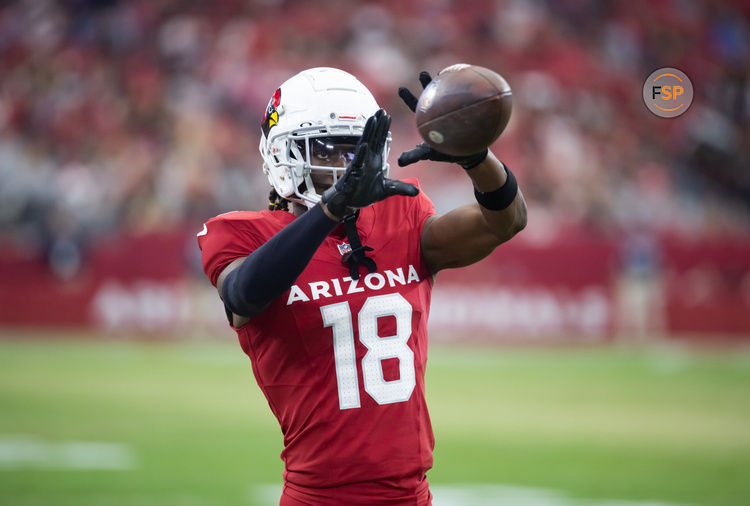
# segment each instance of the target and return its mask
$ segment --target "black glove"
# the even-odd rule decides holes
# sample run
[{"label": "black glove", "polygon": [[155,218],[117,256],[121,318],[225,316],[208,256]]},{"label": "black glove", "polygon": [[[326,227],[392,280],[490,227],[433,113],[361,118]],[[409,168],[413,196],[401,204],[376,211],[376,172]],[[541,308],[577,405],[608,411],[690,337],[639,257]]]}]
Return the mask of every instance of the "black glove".
[{"label": "black glove", "polygon": [[322,194],[322,202],[327,205],[329,211],[340,219],[352,213],[358,208],[363,208],[393,195],[416,196],[419,192],[418,188],[414,185],[385,177],[383,171],[384,164],[383,153],[392,118],[381,108],[372,117],[368,118],[362,135],[357,144],[354,157],[343,176],[331,187]]},{"label": "black glove", "polygon": [[[401,154],[398,159],[399,166],[405,166],[421,160],[426,160],[457,163],[467,170],[479,165],[486,157],[488,153],[487,149],[475,154],[464,156],[454,156],[445,154],[438,151],[429,146],[425,141],[412,149]],[[398,93],[401,98],[412,111],[415,112],[418,99],[406,87],[400,87]],[[427,71],[422,71],[419,75],[419,80],[423,89],[433,80]]]}]

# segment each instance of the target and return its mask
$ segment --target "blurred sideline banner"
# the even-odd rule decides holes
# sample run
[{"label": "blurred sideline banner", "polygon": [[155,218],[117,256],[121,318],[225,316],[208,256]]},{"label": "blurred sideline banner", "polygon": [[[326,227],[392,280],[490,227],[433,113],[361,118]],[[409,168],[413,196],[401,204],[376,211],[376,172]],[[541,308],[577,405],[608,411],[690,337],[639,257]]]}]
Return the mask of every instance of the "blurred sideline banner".
[{"label": "blurred sideline banner", "polygon": [[465,339],[540,340],[571,338],[586,340],[599,340],[610,336],[614,328],[615,303],[612,290],[615,270],[615,249],[608,242],[591,237],[575,235],[540,244],[529,243],[519,237],[501,247],[481,262],[463,269],[444,271],[438,274],[430,317],[431,329],[457,340]]},{"label": "blurred sideline banner", "polygon": [[[688,241],[671,237],[602,237],[578,231],[541,243],[518,237],[475,266],[438,273],[429,324],[434,338],[446,340],[550,341],[559,340],[602,341],[619,335],[641,337],[652,335],[750,337],[750,238]],[[174,231],[121,236],[101,242],[84,255],[84,269],[68,280],[58,279],[43,260],[5,245],[0,254],[0,326],[60,329],[90,329],[115,334],[138,332],[175,336],[229,333],[217,293],[200,272],[197,246],[192,232]]]}]

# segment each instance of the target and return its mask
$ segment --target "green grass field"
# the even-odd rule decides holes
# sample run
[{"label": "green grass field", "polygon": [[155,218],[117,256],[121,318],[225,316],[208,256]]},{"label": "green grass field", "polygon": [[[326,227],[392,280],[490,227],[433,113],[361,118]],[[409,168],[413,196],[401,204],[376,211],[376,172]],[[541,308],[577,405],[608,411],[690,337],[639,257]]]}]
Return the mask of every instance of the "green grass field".
[{"label": "green grass field", "polygon": [[[428,369],[428,394],[437,443],[434,469],[428,474],[436,496],[435,504],[516,504],[522,502],[504,494],[541,488],[537,493],[554,501],[528,500],[523,504],[616,504],[605,500],[722,505],[750,505],[750,351],[696,351],[663,347],[550,349],[432,347]],[[177,342],[135,342],[8,339],[0,340],[0,505],[271,505],[281,479],[281,433],[252,377],[249,362],[235,343]]]}]

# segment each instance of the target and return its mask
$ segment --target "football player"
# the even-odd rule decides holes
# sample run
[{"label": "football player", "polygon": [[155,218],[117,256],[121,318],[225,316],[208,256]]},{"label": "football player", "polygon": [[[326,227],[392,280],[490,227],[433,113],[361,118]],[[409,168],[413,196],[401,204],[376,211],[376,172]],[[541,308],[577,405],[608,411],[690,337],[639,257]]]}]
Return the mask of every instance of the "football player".
[{"label": "football player", "polygon": [[[226,213],[209,220],[198,235],[204,271],[218,290],[243,351],[249,356],[255,377],[282,429],[284,448],[280,456],[285,463],[282,505],[431,504],[426,471],[431,468],[434,440],[425,400],[424,378],[427,355],[427,325],[432,285],[439,270],[473,264],[525,227],[527,210],[513,174],[488,150],[466,157],[449,157],[422,144],[398,157],[399,166],[426,159],[458,163],[473,183],[477,202],[440,216],[414,180],[399,181],[388,178],[391,117],[379,108],[369,90],[350,74],[334,68],[313,68],[290,78],[274,93],[263,119],[260,146],[264,170],[272,186],[270,211]],[[418,99],[404,87],[398,93],[413,111]],[[431,80],[426,72],[419,75],[423,87]]]}]

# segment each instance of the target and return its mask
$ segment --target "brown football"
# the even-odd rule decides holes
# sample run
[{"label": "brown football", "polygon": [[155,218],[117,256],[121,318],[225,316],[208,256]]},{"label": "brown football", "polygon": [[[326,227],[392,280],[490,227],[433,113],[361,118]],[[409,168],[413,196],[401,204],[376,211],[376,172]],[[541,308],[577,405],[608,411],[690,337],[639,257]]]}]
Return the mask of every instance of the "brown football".
[{"label": "brown football", "polygon": [[429,83],[420,96],[416,109],[416,120],[418,129],[423,139],[436,150],[449,155],[459,156],[470,155],[481,151],[491,145],[502,133],[510,118],[512,106],[512,91],[505,79],[495,72],[484,67],[466,64],[455,64],[444,69]]}]

